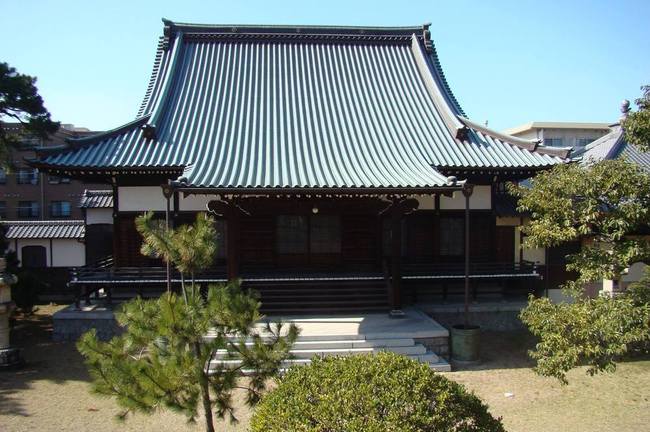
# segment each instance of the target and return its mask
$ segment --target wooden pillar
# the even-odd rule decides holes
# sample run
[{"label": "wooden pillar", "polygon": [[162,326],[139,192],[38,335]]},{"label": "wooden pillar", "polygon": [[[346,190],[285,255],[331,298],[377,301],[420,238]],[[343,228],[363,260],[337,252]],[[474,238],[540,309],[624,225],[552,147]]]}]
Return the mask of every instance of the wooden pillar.
[{"label": "wooden pillar", "polygon": [[[162,185],[162,189],[163,195],[166,200],[166,209],[165,216],[166,230],[169,231],[171,227],[171,212],[170,199],[175,194],[170,181],[167,185]],[[169,260],[166,261],[166,288],[168,293],[172,292],[171,291],[171,264]]]},{"label": "wooden pillar", "polygon": [[468,328],[470,286],[470,198],[473,192],[473,185],[466,184],[462,191],[465,198],[465,247],[464,280],[465,284],[464,307],[464,324],[466,329]]},{"label": "wooden pillar", "polygon": [[120,238],[121,234],[120,230],[119,209],[119,199],[117,181],[115,177],[112,178],[113,200],[113,214],[112,212],[113,220],[113,266],[117,266],[121,265],[120,248]]},{"label": "wooden pillar", "polygon": [[400,310],[402,306],[401,297],[401,265],[402,255],[401,257],[402,235],[402,226],[401,222],[402,216],[401,208],[399,206],[395,206],[391,212],[391,294],[390,298],[391,308],[394,312]]},{"label": "wooden pillar", "polygon": [[240,215],[238,211],[231,208],[227,215],[227,238],[226,242],[227,250],[227,277],[229,281],[239,278],[239,254],[240,232]]},{"label": "wooden pillar", "polygon": [[241,225],[241,220],[242,214],[250,215],[238,205],[230,200],[213,200],[207,203],[208,211],[218,216],[224,217],[226,221],[226,265],[227,279],[230,281],[239,278],[240,274],[239,263],[239,249]]}]

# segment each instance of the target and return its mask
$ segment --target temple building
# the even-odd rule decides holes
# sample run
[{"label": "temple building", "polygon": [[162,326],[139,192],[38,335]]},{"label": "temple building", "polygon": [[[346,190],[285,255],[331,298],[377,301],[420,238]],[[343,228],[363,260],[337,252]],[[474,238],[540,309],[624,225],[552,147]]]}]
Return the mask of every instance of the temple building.
[{"label": "temple building", "polygon": [[522,139],[496,132],[469,120],[448,86],[427,25],[411,27],[245,26],[183,24],[164,20],[164,32],[159,42],[149,84],[135,120],[103,133],[70,141],[66,147],[51,150],[32,165],[53,175],[111,184],[113,191],[112,231],[114,255],[110,270],[88,267],[72,281],[90,292],[100,286],[111,286],[111,296],[128,284],[163,290],[167,279],[162,263],[140,255],[140,240],[133,218],[149,210],[177,225],[192,221],[198,211],[211,211],[216,217],[219,252],[213,268],[198,279],[206,283],[237,278],[260,292],[264,308],[269,313],[366,310],[398,310],[407,303],[446,301],[462,293],[464,276],[468,271],[474,298],[522,296],[543,288],[544,251],[523,250],[520,229],[524,216],[517,214],[505,188],[507,182],[522,180],[569,160],[570,149],[546,146],[538,140]]}]

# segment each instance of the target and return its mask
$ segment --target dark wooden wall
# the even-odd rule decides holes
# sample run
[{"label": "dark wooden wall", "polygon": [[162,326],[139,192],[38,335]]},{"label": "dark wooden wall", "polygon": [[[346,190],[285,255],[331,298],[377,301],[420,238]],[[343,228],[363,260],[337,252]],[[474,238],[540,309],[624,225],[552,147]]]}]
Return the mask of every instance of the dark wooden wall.
[{"label": "dark wooden wall", "polygon": [[[350,200],[337,201],[285,200],[245,200],[240,204],[250,215],[242,215],[240,221],[241,231],[239,247],[241,272],[271,269],[288,269],[358,271],[381,270],[382,258],[390,254],[390,247],[383,243],[389,242],[383,221],[378,214],[382,204],[375,200]],[[276,251],[276,215],[312,215],[314,207],[318,208],[318,214],[335,214],[340,216],[341,238],[340,254],[279,255]],[[420,210],[404,218],[402,246],[404,259],[414,263],[463,263],[463,253],[453,256],[445,256],[440,254],[440,236],[445,227],[441,220],[451,217],[464,221],[464,212],[451,210],[443,211]],[[514,262],[514,227],[497,227],[494,214],[488,210],[478,210],[471,213],[470,250],[472,262]],[[140,253],[141,237],[135,228],[134,219],[139,213],[120,213],[115,232],[118,248],[115,254],[117,264],[121,266],[141,266],[162,265],[161,261],[145,257]],[[190,223],[195,217],[195,213],[187,212],[175,216],[174,224]],[[223,251],[228,237],[226,232],[218,241]],[[157,217],[165,217],[161,213]]]}]

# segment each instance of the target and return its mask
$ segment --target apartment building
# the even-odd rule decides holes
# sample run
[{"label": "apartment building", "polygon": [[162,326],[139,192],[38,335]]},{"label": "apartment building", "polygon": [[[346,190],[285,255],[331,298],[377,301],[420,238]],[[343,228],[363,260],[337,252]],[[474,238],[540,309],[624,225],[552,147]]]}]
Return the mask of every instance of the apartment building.
[{"label": "apartment building", "polygon": [[[12,155],[15,169],[9,173],[0,168],[0,220],[76,220],[83,219],[82,211],[79,207],[79,203],[85,189],[108,189],[107,185],[87,184],[77,180],[41,173],[27,164],[26,160],[35,158],[38,150],[44,147],[62,146],[66,139],[83,137],[96,133],[84,128],[76,127],[70,124],[62,124],[59,131],[46,140],[24,135],[17,149],[13,150]],[[19,123],[5,123],[3,127],[11,133],[20,134],[22,127]]]},{"label": "apartment building", "polygon": [[524,139],[537,140],[550,147],[572,147],[574,154],[583,150],[590,143],[610,132],[610,124],[606,123],[570,122],[539,122],[535,121],[505,130],[504,133]]}]

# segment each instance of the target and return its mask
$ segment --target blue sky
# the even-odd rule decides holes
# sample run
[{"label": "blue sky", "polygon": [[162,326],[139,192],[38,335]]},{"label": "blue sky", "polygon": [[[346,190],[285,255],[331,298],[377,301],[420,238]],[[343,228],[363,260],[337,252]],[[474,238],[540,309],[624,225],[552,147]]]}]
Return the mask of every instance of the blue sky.
[{"label": "blue sky", "polygon": [[640,85],[650,82],[650,1],[617,0],[567,1],[397,1],[256,1],[189,0],[177,1],[56,1],[0,0],[0,61],[8,62],[22,72],[37,76],[39,89],[55,119],[98,130],[116,127],[134,117],[146,87],[153,62],[157,39],[162,33],[161,17],[184,22],[262,24],[405,25],[432,23],[431,31],[450,85],[469,117],[497,129],[502,129],[530,121],[617,121],[621,100],[638,98]]}]

